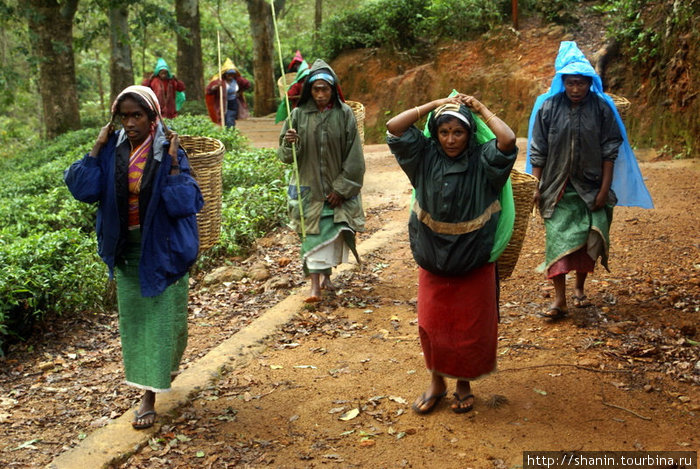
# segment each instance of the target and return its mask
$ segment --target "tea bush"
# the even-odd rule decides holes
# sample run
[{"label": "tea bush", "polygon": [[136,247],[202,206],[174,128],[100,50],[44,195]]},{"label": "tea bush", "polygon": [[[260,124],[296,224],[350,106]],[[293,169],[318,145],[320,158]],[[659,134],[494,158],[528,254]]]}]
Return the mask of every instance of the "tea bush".
[{"label": "tea bush", "polygon": [[441,39],[464,39],[486,31],[504,20],[503,11],[509,11],[511,1],[503,0],[494,1],[490,0],[376,0],[365,4],[361,7],[343,14],[333,16],[323,23],[321,37],[323,38],[322,51],[323,55],[330,59],[335,58],[341,51],[355,48],[384,47],[391,47],[411,53],[419,53],[429,45]]},{"label": "tea bush", "polygon": [[[27,337],[34,322],[69,311],[110,310],[115,306],[107,301],[107,270],[98,255],[94,230],[96,206],[79,202],[72,198],[63,181],[63,171],[74,161],[82,157],[92,146],[100,129],[93,128],[67,133],[51,141],[28,145],[13,154],[0,157],[0,168],[4,176],[0,185],[0,218],[3,222],[0,232],[0,321],[0,353],[8,341]],[[250,148],[245,138],[237,130],[223,129],[211,123],[206,116],[185,115],[168,121],[167,125],[182,135],[205,136],[220,139],[227,148],[222,167],[223,176],[222,229],[221,243],[206,254],[207,263],[215,262],[218,256],[243,253],[253,241],[282,220],[285,203],[284,165],[276,159],[275,151]]]}]

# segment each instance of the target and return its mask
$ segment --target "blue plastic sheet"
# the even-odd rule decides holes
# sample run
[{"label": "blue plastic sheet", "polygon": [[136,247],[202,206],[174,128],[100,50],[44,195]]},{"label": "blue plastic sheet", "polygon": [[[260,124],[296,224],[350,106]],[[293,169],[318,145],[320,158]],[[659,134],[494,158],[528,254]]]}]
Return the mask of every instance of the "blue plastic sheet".
[{"label": "blue plastic sheet", "polygon": [[563,75],[574,74],[587,76],[593,78],[590,91],[596,93],[606,101],[612,110],[621,132],[623,139],[614,167],[612,186],[611,187],[618,199],[617,205],[626,206],[636,206],[648,209],[654,208],[652,199],[646,187],[633,151],[628,141],[626,129],[622,120],[610,96],[604,93],[602,81],[584,55],[573,41],[562,41],[560,46],[559,52],[555,61],[555,74],[549,91],[536,99],[529,121],[526,173],[532,174],[532,168],[530,160],[530,141],[535,120],[538,111],[546,99],[564,91]]}]

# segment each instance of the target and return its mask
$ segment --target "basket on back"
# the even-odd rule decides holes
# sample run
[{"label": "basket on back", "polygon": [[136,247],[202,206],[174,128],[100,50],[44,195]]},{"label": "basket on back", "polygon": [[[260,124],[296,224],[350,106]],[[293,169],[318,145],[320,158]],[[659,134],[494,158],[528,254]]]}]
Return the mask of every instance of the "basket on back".
[{"label": "basket on back", "polygon": [[358,133],[360,137],[362,145],[364,145],[364,130],[365,112],[365,108],[363,104],[359,102],[346,100],[345,102],[352,110],[354,114],[357,123]]},{"label": "basket on back", "polygon": [[512,169],[510,176],[512,186],[515,209],[515,215],[513,231],[510,241],[501,255],[498,259],[498,273],[501,280],[505,279],[511,276],[520,254],[527,229],[533,205],[533,194],[537,184],[537,180],[534,176]]},{"label": "basket on back", "polygon": [[629,100],[622,96],[617,95],[610,93],[606,93],[612,100],[616,107],[620,115],[623,116],[628,112],[631,107],[631,104]]},{"label": "basket on back", "polygon": [[285,97],[287,90],[295,80],[297,73],[292,71],[291,73],[287,73],[283,76],[278,79],[277,84],[281,100]]},{"label": "basket on back", "polygon": [[225,147],[222,142],[214,138],[182,135],[180,139],[180,143],[187,153],[192,172],[200,187],[204,201],[204,207],[197,215],[200,245],[200,252],[209,248],[218,242],[220,236],[221,222],[222,192],[222,163],[225,152]]}]

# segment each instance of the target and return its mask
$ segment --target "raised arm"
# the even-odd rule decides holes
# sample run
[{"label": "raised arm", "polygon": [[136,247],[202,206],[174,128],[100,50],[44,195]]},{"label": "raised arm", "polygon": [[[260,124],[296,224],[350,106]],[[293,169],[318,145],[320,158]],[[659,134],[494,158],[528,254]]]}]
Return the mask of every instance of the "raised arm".
[{"label": "raised arm", "polygon": [[472,96],[460,94],[456,97],[471,110],[479,114],[484,122],[496,136],[497,143],[497,147],[503,154],[509,154],[515,150],[516,142],[516,137],[512,129],[495,114],[491,111],[482,103]]},{"label": "raised arm", "polygon": [[444,104],[451,103],[459,105],[463,102],[456,97],[449,97],[436,100],[406,110],[390,119],[386,124],[388,132],[397,137],[399,137],[410,127],[423,116]]}]

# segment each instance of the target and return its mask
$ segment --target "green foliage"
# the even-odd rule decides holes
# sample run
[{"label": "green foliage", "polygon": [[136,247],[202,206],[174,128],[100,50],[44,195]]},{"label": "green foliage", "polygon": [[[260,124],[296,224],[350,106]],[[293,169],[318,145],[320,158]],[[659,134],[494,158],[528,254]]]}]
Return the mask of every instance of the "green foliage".
[{"label": "green foliage", "polygon": [[645,27],[642,17],[642,10],[646,2],[642,0],[609,0],[598,7],[598,11],[607,13],[611,20],[608,29],[608,34],[617,40],[629,51],[632,62],[638,63],[657,58],[659,54],[659,48],[660,37],[657,31]]},{"label": "green foliage", "polygon": [[425,24],[426,37],[434,30],[442,37],[460,40],[470,39],[476,34],[483,33],[504,20],[499,10],[499,2],[474,0],[433,0],[429,10],[429,16]]},{"label": "green foliage", "polygon": [[207,116],[188,114],[180,115],[176,118],[171,120],[166,119],[166,125],[177,133],[181,135],[201,136],[215,138],[223,142],[228,151],[240,151],[248,146],[248,140],[238,130],[219,126],[213,123]]},{"label": "green foliage", "polygon": [[279,179],[263,185],[241,186],[235,187],[224,196],[224,204],[222,210],[222,231],[221,238],[218,248],[220,252],[228,254],[241,254],[245,252],[251,243],[275,226],[279,225],[285,216],[286,198],[286,185]]},{"label": "green foliage", "polygon": [[487,0],[373,0],[354,10],[333,16],[323,24],[321,36],[323,40],[322,51],[325,56],[332,58],[338,55],[341,51],[354,48],[388,46],[411,53],[417,53],[428,44],[440,39],[465,39],[488,30],[501,21],[503,6],[506,0],[493,1]]},{"label": "green foliage", "polygon": [[[63,170],[86,153],[93,144],[99,129],[93,128],[65,134],[52,141],[26,145],[21,151],[0,158],[0,171],[4,172],[0,186],[0,218],[3,222],[0,232],[0,319],[0,355],[5,341],[28,336],[33,323],[67,311],[84,311],[113,308],[107,293],[106,268],[98,256],[94,229],[96,206],[82,203],[73,199],[62,181]],[[207,253],[206,262],[212,263],[221,255],[244,253],[252,241],[283,219],[286,198],[283,166],[272,150],[251,149],[244,138],[237,130],[225,129],[212,124],[206,116],[185,115],[169,121],[168,125],[181,134],[207,136],[223,140],[228,150],[223,161],[223,176],[222,235],[220,244]]]}]

